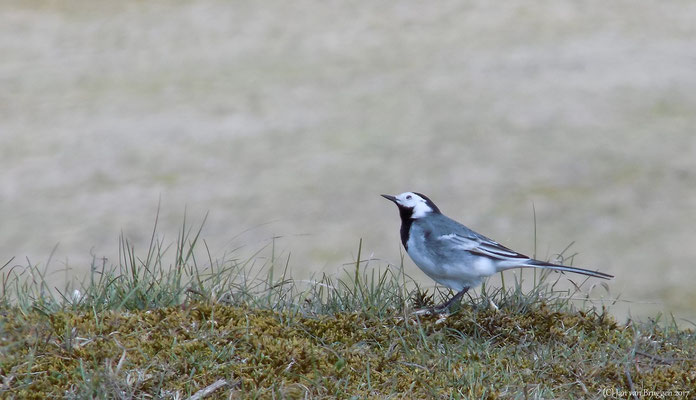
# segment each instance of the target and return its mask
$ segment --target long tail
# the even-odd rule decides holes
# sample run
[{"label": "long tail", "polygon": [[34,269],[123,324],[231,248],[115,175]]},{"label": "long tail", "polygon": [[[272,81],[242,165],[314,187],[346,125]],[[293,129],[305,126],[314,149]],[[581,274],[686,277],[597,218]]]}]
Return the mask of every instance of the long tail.
[{"label": "long tail", "polygon": [[566,272],[570,272],[584,275],[594,277],[605,279],[609,279],[614,278],[614,276],[606,273],[580,268],[549,263],[531,259],[523,264],[519,264],[516,266],[512,266],[503,268],[503,269],[520,268],[531,268],[548,269]]}]

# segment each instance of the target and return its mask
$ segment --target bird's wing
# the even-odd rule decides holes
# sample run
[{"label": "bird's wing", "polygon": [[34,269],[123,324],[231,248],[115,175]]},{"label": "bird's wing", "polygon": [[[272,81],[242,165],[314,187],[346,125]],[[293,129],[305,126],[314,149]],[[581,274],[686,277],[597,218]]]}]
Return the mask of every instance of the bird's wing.
[{"label": "bird's wing", "polygon": [[495,241],[471,231],[467,234],[452,233],[440,236],[436,239],[450,244],[454,248],[465,250],[473,254],[486,257],[497,260],[505,261],[516,260],[529,260],[528,256],[516,252],[506,247]]}]

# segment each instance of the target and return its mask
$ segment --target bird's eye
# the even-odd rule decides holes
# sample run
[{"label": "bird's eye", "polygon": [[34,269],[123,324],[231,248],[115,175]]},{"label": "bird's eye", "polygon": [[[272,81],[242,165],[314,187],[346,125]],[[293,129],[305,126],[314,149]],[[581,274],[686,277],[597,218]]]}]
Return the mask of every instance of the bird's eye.
[{"label": "bird's eye", "polygon": [[412,198],[412,196],[411,195],[407,195],[406,198],[407,200],[411,200]]}]

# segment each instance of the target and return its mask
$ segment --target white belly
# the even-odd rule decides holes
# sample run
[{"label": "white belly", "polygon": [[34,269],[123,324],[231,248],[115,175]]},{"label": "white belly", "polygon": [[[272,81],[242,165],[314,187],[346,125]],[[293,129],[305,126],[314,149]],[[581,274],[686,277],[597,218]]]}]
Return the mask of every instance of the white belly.
[{"label": "white belly", "polygon": [[492,260],[484,257],[463,257],[457,260],[450,260],[447,262],[438,262],[438,259],[445,259],[435,254],[429,253],[426,249],[422,248],[422,241],[420,246],[409,238],[407,252],[417,266],[432,279],[441,284],[456,291],[460,291],[465,287],[474,287],[479,285],[484,277],[490,276],[496,272],[495,266]]}]

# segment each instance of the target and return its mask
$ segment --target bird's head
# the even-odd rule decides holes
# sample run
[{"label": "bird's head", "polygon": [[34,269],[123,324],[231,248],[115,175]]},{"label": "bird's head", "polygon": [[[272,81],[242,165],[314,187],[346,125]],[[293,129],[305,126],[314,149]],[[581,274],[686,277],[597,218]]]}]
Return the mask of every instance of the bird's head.
[{"label": "bird's head", "polygon": [[424,217],[430,213],[440,213],[440,211],[436,205],[426,196],[420,193],[414,192],[405,192],[396,196],[388,195],[383,195],[381,196],[395,203],[399,209],[402,218],[418,219]]}]

